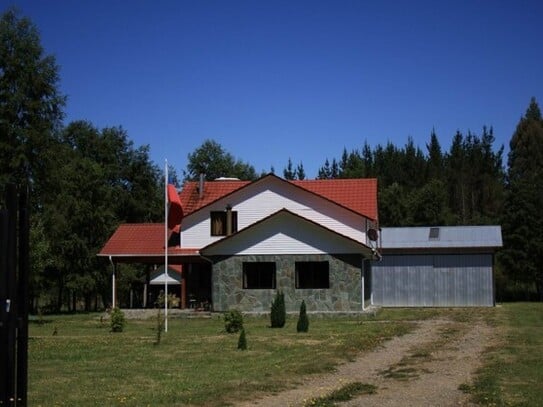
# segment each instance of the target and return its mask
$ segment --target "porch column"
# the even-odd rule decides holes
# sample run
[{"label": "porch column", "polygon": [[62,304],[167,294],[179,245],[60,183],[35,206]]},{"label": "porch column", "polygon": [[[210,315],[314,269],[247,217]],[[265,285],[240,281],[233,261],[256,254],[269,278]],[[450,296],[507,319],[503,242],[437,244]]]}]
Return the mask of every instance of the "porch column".
[{"label": "porch column", "polygon": [[112,309],[116,307],[116,278],[115,274],[116,272],[115,265],[112,259],[112,256],[109,256],[109,259],[112,266]]},{"label": "porch column", "polygon": [[186,274],[183,265],[181,267],[181,306],[182,310],[187,308],[186,289],[186,283],[187,279],[186,278]]},{"label": "porch column", "polygon": [[147,283],[146,281],[143,285],[143,308],[147,308]]}]

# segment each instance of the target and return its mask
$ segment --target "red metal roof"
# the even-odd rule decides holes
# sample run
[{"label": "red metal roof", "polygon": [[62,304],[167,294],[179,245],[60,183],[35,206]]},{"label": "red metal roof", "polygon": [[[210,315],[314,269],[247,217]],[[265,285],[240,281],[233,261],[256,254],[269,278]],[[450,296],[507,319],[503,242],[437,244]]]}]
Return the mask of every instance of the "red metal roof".
[{"label": "red metal roof", "polygon": [[251,181],[229,180],[223,180],[219,181],[208,181],[204,182],[204,191],[201,199],[200,196],[198,182],[189,181],[184,184],[183,188],[179,194],[185,216],[245,186],[251,183]]},{"label": "red metal roof", "polygon": [[[121,224],[104,246],[98,254],[98,256],[110,256],[121,257],[125,256],[140,257],[159,257],[164,255],[164,224],[156,223],[142,223],[140,224]],[[169,247],[168,253],[173,256],[194,255],[198,255],[198,249],[183,248],[175,247]]]},{"label": "red metal roof", "polygon": [[[285,182],[289,182],[299,187],[373,220],[377,220],[377,179],[350,179],[286,181],[271,174],[260,179],[260,181],[267,177],[274,177]],[[164,255],[164,224],[152,223],[143,223],[141,224],[122,224],[115,232],[101,250],[98,256],[111,256],[119,260],[120,258],[143,259],[149,260]],[[199,182],[186,182],[179,195],[185,215],[192,213],[214,202],[219,199],[251,184],[251,181],[228,180],[205,181],[203,195],[200,199],[198,188]],[[200,249],[194,248],[169,247],[169,256],[177,257],[198,255]]]},{"label": "red metal roof", "polygon": [[295,180],[290,182],[296,185],[323,197],[355,212],[374,220],[378,220],[377,199],[377,179],[369,178],[365,179],[342,179],[320,180]]},{"label": "red metal roof", "polygon": [[[377,179],[343,179],[321,180],[304,180],[286,181],[313,193],[362,215],[374,220],[378,219],[377,202]],[[243,188],[252,183],[251,181],[228,180],[204,181],[204,190],[202,198],[200,198],[198,182],[186,182],[180,194],[180,198],[185,215],[192,213],[239,189]],[[271,176],[280,179],[282,179],[271,174],[265,177]]]}]

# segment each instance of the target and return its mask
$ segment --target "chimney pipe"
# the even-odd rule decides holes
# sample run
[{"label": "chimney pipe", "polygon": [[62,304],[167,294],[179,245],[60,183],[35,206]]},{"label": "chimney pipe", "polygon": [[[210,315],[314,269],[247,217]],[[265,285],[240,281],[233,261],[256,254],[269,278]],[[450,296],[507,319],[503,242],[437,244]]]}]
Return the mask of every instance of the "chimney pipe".
[{"label": "chimney pipe", "polygon": [[199,194],[199,199],[202,199],[204,194],[204,187],[205,179],[205,175],[204,173],[200,173],[199,178],[199,184],[198,188]]},{"label": "chimney pipe", "polygon": [[232,234],[232,208],[230,204],[229,203],[226,207],[226,235],[228,236]]}]

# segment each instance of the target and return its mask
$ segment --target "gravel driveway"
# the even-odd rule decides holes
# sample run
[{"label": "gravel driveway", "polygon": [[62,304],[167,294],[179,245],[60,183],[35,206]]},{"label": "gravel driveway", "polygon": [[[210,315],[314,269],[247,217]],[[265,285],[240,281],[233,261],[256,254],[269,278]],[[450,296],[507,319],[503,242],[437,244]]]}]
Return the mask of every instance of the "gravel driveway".
[{"label": "gravel driveway", "polygon": [[245,407],[252,406],[300,406],[309,405],[312,399],[325,395],[347,383],[358,382],[375,386],[376,393],[361,396],[338,405],[348,406],[469,406],[468,396],[458,389],[460,385],[471,383],[472,375],[480,365],[482,352],[488,346],[493,337],[493,329],[481,319],[472,320],[468,322],[459,322],[443,319],[432,319],[417,322],[417,328],[411,333],[389,340],[379,349],[362,355],[354,361],[340,365],[334,373],[306,377],[303,385],[296,388],[238,405]]}]

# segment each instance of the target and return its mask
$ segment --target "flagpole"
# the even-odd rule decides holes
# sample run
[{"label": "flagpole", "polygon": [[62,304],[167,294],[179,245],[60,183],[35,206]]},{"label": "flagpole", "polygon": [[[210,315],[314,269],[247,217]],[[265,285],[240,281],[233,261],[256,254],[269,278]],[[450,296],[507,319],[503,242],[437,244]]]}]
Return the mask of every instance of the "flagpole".
[{"label": "flagpole", "polygon": [[165,320],[164,323],[164,331],[168,333],[168,163],[166,158],[165,163],[165,222],[164,231],[165,253],[164,267],[165,279],[164,307]]}]

